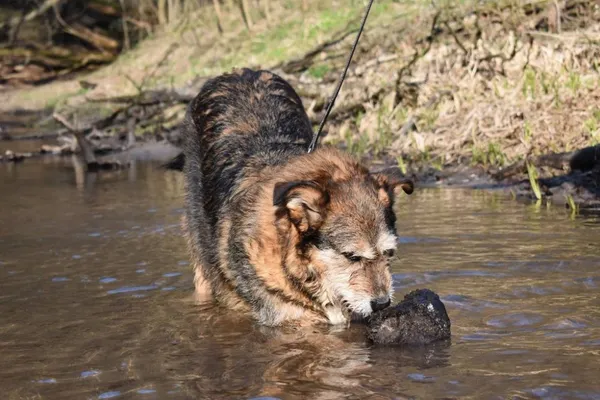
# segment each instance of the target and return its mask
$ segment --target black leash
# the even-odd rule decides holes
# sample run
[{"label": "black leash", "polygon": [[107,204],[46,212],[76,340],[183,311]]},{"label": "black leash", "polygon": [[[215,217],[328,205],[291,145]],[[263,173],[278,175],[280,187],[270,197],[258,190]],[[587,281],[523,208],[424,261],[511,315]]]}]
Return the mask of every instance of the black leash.
[{"label": "black leash", "polygon": [[340,80],[337,86],[329,103],[325,114],[316,133],[314,134],[311,142],[308,149],[308,153],[310,153],[315,149],[318,139],[321,134],[326,121],[333,107],[335,101],[338,95],[348,70],[354,53],[363,30],[372,5],[375,0],[370,0],[353,46]]}]

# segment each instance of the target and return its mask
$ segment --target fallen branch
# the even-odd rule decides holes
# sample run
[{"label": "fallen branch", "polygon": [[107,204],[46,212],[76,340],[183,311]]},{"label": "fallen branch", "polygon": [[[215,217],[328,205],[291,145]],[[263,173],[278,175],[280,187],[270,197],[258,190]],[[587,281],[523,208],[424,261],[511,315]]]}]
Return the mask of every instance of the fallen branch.
[{"label": "fallen branch", "polygon": [[56,3],[53,8],[56,19],[63,28],[64,31],[89,43],[95,47],[100,51],[104,53],[113,53],[118,50],[119,44],[116,40],[97,33],[80,24],[76,24],[70,25],[64,20],[60,14],[60,11]]},{"label": "fallen branch", "polygon": [[503,180],[519,174],[526,173],[527,171],[527,163],[534,165],[538,168],[541,167],[548,167],[563,171],[569,169],[571,159],[575,152],[566,152],[562,153],[553,153],[530,158],[523,160],[521,160],[493,174],[494,179]]},{"label": "fallen branch", "polygon": [[87,98],[87,102],[98,103],[133,104],[143,106],[147,106],[165,103],[183,103],[185,104],[191,101],[195,96],[186,94],[182,94],[171,90],[166,91],[162,90],[149,90],[136,95],[120,96],[96,99],[92,98]]},{"label": "fallen branch", "polygon": [[394,86],[395,92],[394,106],[398,105],[401,101],[400,87],[402,83],[402,80],[407,71],[408,71],[415,65],[417,61],[424,57],[430,50],[433,44],[435,37],[439,34],[437,26],[438,22],[441,12],[437,11],[434,15],[432,21],[429,34],[425,39],[426,44],[424,49],[420,51],[416,50],[411,58],[407,64],[405,65],[398,71]]},{"label": "fallen branch", "polygon": [[278,65],[272,68],[279,68],[286,73],[298,73],[304,71],[310,67],[315,56],[316,56],[328,48],[341,42],[351,35],[357,32],[359,29],[353,29],[334,36],[334,38],[318,45],[314,48],[306,53],[301,57],[290,61],[286,63]]},{"label": "fallen branch", "polygon": [[[348,115],[354,115],[361,111],[365,111],[364,101],[358,101],[349,104],[343,105],[337,108],[332,110],[329,118],[334,121],[337,118]],[[318,114],[314,114],[310,116],[311,123],[319,123],[322,118],[323,112]]]},{"label": "fallen branch", "polygon": [[75,128],[65,117],[57,113],[53,113],[53,118],[67,128],[76,138],[78,144],[82,151],[84,160],[87,166],[87,170],[93,170],[98,169],[99,165],[95,157],[94,151],[89,143],[85,137],[84,133],[80,130]]}]

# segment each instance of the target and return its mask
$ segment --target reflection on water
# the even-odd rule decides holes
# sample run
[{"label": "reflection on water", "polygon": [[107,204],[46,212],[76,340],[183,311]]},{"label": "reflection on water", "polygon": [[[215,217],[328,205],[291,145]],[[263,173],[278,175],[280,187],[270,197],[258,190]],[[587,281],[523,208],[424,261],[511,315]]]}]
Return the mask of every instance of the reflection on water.
[{"label": "reflection on water", "polygon": [[563,209],[526,207],[489,193],[454,190],[419,190],[398,204],[399,256],[393,268],[396,299],[415,287],[427,287],[441,294],[452,321],[453,343],[414,349],[380,349],[367,346],[361,325],[342,331],[326,328],[304,331],[264,329],[239,316],[191,304],[192,277],[178,223],[182,210],[182,179],[178,173],[159,171],[156,165],[138,162],[131,170],[87,175],[74,161],[53,159],[0,166],[0,386],[5,398],[80,399],[203,399],[275,397],[285,399],[317,399],[358,398],[362,399],[462,397],[483,398],[600,398],[597,370],[600,347],[600,224],[594,219],[571,219]]}]

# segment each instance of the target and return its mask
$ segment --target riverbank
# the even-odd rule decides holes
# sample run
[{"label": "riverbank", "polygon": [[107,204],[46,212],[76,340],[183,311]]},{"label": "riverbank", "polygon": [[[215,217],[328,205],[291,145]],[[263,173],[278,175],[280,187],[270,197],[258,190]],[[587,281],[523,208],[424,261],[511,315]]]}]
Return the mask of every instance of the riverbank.
[{"label": "riverbank", "polygon": [[[342,91],[328,123],[323,141],[340,147],[369,161],[397,166],[423,184],[501,188],[519,198],[568,203],[583,207],[594,207],[600,202],[597,146],[600,142],[600,78],[597,61],[600,57],[600,9],[594,1],[567,1],[559,4],[543,1],[514,3],[492,2],[467,2],[438,9],[422,2],[404,3],[384,0],[376,2]],[[283,76],[297,89],[314,124],[319,122],[350,47],[363,7],[359,1],[340,9],[338,1],[316,2],[311,14],[284,8],[274,13],[271,22],[256,26],[248,33],[241,25],[221,35],[204,28],[187,26],[177,34],[168,32],[142,42],[136,49],[122,55],[113,65],[76,79],[5,93],[9,96],[0,106],[3,113],[2,136],[13,141],[0,142],[4,151],[24,135],[32,135],[62,146],[58,139],[73,136],[60,120],[73,124],[88,136],[102,138],[94,143],[100,155],[110,157],[110,147],[123,156],[125,150],[147,142],[178,146],[179,128],[187,104],[207,78],[239,66],[267,68]],[[47,111],[31,116],[25,127],[4,123],[8,116],[39,112],[40,108]],[[582,168],[569,162],[579,149],[588,149]],[[530,173],[540,190],[531,186]]]}]

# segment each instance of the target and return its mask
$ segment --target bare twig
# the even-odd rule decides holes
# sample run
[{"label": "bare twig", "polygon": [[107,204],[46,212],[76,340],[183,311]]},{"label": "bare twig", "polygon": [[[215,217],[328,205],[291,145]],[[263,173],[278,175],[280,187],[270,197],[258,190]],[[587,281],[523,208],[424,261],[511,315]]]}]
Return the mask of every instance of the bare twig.
[{"label": "bare twig", "polygon": [[115,51],[118,47],[118,42],[112,39],[94,32],[80,24],[69,25],[61,16],[58,4],[54,4],[53,8],[56,19],[66,32],[87,42],[97,48],[101,52],[107,54],[108,50]]},{"label": "bare twig", "polygon": [[434,15],[431,25],[430,31],[427,37],[425,38],[426,44],[424,49],[420,51],[416,49],[412,57],[406,65],[405,65],[398,71],[394,86],[396,93],[394,102],[394,106],[400,103],[401,99],[400,90],[401,83],[405,73],[411,69],[416,62],[427,54],[430,50],[434,41],[436,35],[437,25],[441,12],[437,11]]},{"label": "bare twig", "polygon": [[223,32],[223,19],[220,5],[219,0],[213,0],[213,5],[215,10],[217,26],[219,33],[222,34]]},{"label": "bare twig", "polygon": [[466,56],[470,53],[469,52],[459,39],[456,33],[450,26],[447,21],[443,23],[453,38],[455,42]]},{"label": "bare twig", "polygon": [[11,47],[16,43],[21,27],[26,17],[26,8],[24,7],[21,13],[21,15],[19,19],[17,24],[11,27],[9,37],[8,46]]},{"label": "bare twig", "polygon": [[131,46],[127,21],[126,13],[125,0],[118,0],[120,1],[121,11],[121,18],[123,33],[124,47],[127,51],[128,50],[132,47]]},{"label": "bare twig", "polygon": [[263,10],[264,8],[265,17],[268,23],[270,23],[272,20],[270,10],[270,0],[263,0]]}]

